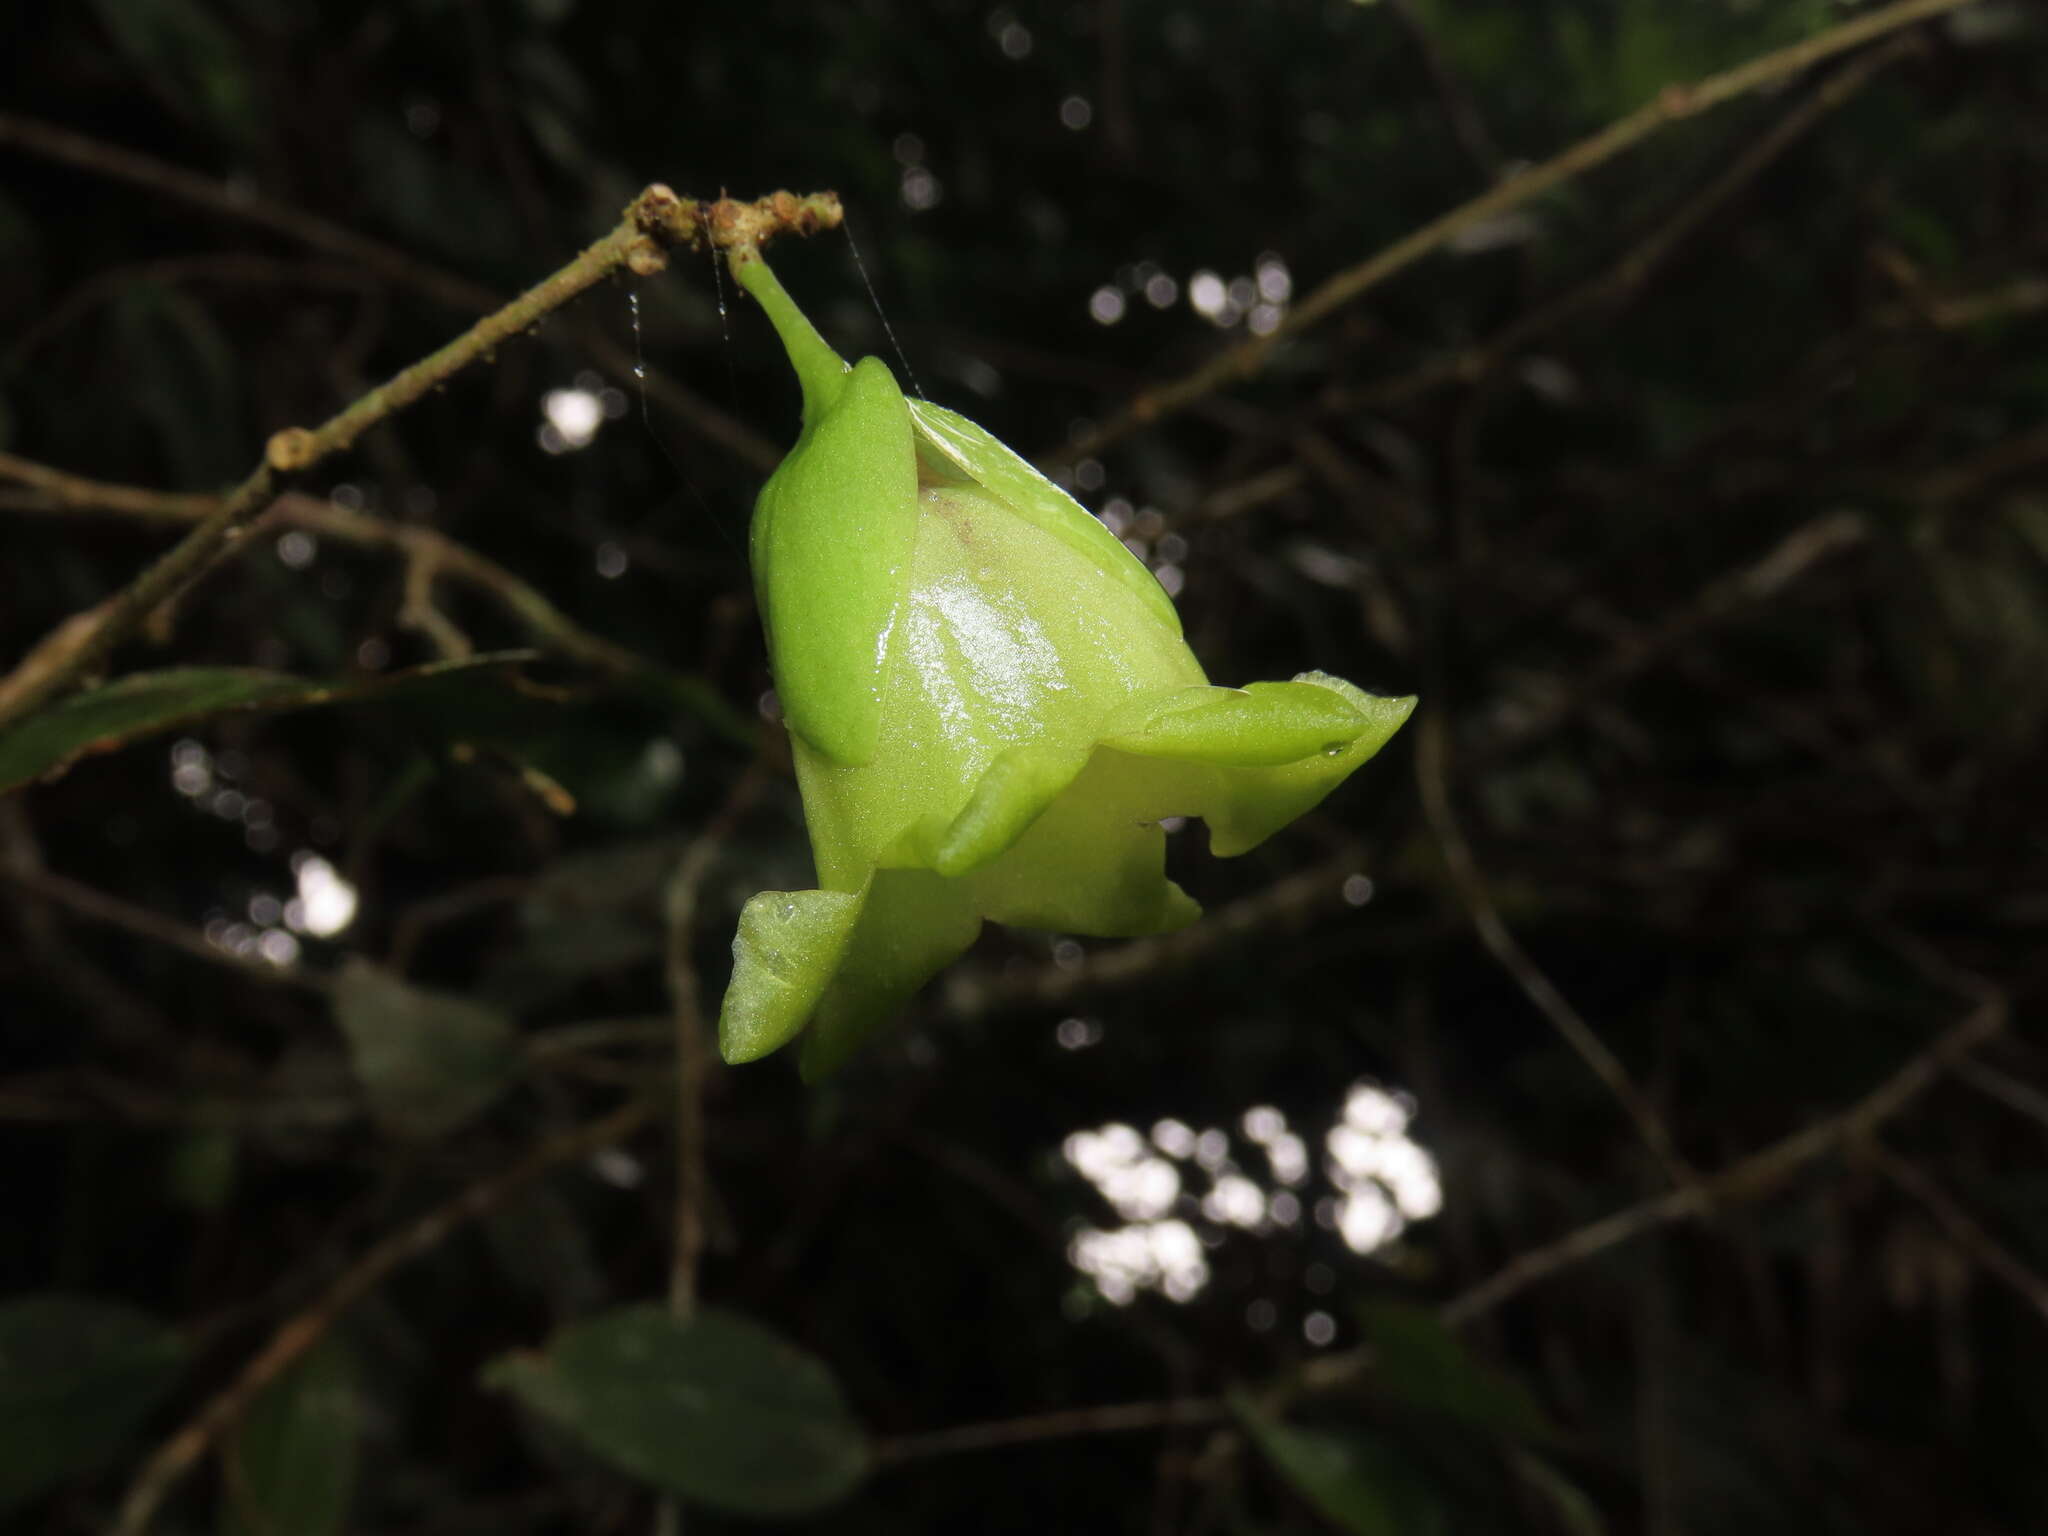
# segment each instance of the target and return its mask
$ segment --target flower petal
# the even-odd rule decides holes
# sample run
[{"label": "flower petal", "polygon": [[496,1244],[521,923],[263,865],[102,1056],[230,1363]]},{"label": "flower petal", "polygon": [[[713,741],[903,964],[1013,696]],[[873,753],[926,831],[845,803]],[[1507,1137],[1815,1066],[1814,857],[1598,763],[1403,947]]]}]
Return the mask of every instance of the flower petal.
[{"label": "flower petal", "polygon": [[1182,633],[1178,612],[1151,572],[1102,523],[1015,452],[977,424],[955,412],[922,400],[911,400],[908,407],[920,442],[1008,507],[1011,512],[1057,538],[1140,597],[1153,614],[1176,637]]},{"label": "flower petal", "polygon": [[1312,682],[1296,681],[1281,683],[1254,683],[1243,689],[1210,687],[1184,689],[1154,703],[1142,724],[1133,729],[1109,729],[1102,744],[1135,755],[1240,766],[1276,766],[1319,754],[1339,754],[1368,728],[1368,718],[1341,692]]},{"label": "flower petal", "polygon": [[921,870],[881,870],[872,877],[851,938],[818,1006],[803,1048],[800,1069],[807,1082],[823,1078],[903,1008],[919,988],[974,941],[982,919],[953,883]]},{"label": "flower petal", "polygon": [[1198,919],[1201,908],[1164,875],[1165,835],[1157,820],[1175,809],[1160,804],[1158,764],[1098,749],[1073,783],[1056,797],[1000,857],[962,879],[970,900],[986,918],[1009,925],[1105,937],[1132,937],[1176,930]]},{"label": "flower petal", "polygon": [[793,892],[763,891],[744,905],[733,945],[734,969],[719,1015],[721,1055],[731,1065],[753,1060],[780,1047],[805,1026],[843,962],[864,907],[861,893],[810,890]]},{"label": "flower petal", "polygon": [[[798,738],[795,757],[822,887],[857,890],[873,867],[933,867],[943,849],[949,872],[969,868],[1001,851],[1042,801],[1025,783],[1046,784],[1053,763],[1069,779],[1080,767],[1112,712],[1204,681],[1200,668],[1177,634],[1154,622],[1134,592],[1062,539],[972,484],[927,487],[922,494],[908,592],[888,643],[879,734],[871,758],[857,766],[835,762]],[[995,769],[1004,755],[1019,748],[1042,749],[1048,755]]]},{"label": "flower petal", "polygon": [[896,382],[880,359],[865,358],[853,368],[836,400],[819,414],[761,492],[753,524],[751,556],[783,712],[790,726],[833,761],[856,765],[872,755],[880,728],[881,676],[889,635],[903,604],[918,523],[915,459],[909,417]]},{"label": "flower petal", "polygon": [[1376,754],[1414,710],[1415,697],[1388,698],[1367,694],[1346,681],[1319,673],[1305,673],[1293,683],[1336,692],[1356,710],[1361,720],[1356,734],[1333,751],[1327,747],[1295,762],[1263,767],[1218,767],[1207,771],[1214,775],[1195,810],[1209,825],[1212,853],[1227,858],[1248,851],[1318,804],[1362,764]]},{"label": "flower petal", "polygon": [[957,876],[987,864],[1008,849],[1081,773],[1088,762],[1087,753],[1056,744],[1013,747],[1000,755],[982,775],[967,806],[951,821],[929,854],[929,866],[941,875]]}]

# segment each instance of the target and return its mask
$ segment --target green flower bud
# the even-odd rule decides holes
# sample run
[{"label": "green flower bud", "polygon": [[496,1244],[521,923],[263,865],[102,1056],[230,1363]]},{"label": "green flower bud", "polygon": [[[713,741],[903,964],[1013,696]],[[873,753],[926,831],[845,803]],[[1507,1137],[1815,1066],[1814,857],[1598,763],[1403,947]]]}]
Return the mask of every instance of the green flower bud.
[{"label": "green flower bud", "polygon": [[802,794],[820,889],[757,894],[743,909],[719,1028],[728,1062],[759,1058],[811,1025],[802,1064],[809,1078],[831,1070],[975,938],[983,920],[1107,938],[1169,932],[1196,920],[1199,907],[1164,875],[1163,817],[1204,817],[1217,855],[1242,854],[1315,805],[1381,747],[1412,711],[1414,698],[1379,698],[1319,672],[1241,689],[1212,687],[1185,643],[1173,604],[1146,568],[1102,524],[986,431],[952,411],[903,396],[884,363],[870,356],[849,369],[808,323],[761,260],[739,274],[775,324],[803,386],[803,432],[760,494],[750,543],[756,587]]}]

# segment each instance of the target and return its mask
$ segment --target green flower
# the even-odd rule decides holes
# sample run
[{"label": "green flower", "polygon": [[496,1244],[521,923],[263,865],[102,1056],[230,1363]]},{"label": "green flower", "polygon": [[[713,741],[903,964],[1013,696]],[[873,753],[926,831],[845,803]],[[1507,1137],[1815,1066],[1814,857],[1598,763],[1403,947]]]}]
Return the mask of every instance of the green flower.
[{"label": "green flower", "polygon": [[1174,606],[1149,572],[1103,525],[987,432],[951,411],[903,396],[885,364],[871,356],[848,368],[814,330],[758,257],[739,272],[777,328],[803,387],[802,435],[760,494],[750,540],[756,588],[803,799],[820,889],[757,894],[742,911],[720,1023],[722,1054],[735,1064],[765,1055],[811,1025],[802,1062],[807,1078],[829,1072],[974,939],[983,921],[1102,937],[1164,933],[1197,920],[1199,907],[1164,875],[1163,817],[1204,817],[1217,855],[1242,854],[1315,805],[1381,747],[1412,711],[1414,698],[1378,698],[1321,672],[1241,689],[1211,687],[1185,643]]}]

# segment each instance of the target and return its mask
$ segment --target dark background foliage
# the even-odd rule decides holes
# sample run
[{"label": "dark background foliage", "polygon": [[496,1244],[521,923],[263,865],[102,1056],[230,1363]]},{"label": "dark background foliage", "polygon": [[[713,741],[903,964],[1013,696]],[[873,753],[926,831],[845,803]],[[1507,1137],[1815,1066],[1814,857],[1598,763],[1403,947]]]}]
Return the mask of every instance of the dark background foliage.
[{"label": "dark background foliage", "polygon": [[[224,184],[222,209],[0,136],[0,450],[105,482],[209,493],[245,474],[273,430],[315,422],[469,324],[468,291],[510,296],[603,232],[650,179],[694,195],[836,188],[851,231],[774,249],[783,279],[844,352],[874,351],[1060,474],[1174,580],[1193,645],[1219,683],[1321,669],[1424,700],[1415,725],[1312,817],[1240,861],[1177,838],[1175,872],[1213,915],[1183,941],[1125,947],[995,931],[886,1043],[809,1091],[780,1059],[711,1076],[705,1301],[760,1321],[826,1362],[884,1461],[820,1530],[2023,1532],[2047,1528],[2048,1062],[2032,1035],[2048,910],[2043,731],[2048,642],[2048,9],[1988,2],[1695,119],[1503,216],[1276,350],[1263,371],[1075,463],[1061,447],[1419,223],[1658,95],[1864,10],[1818,0],[1592,0],[753,4],[737,11],[636,0],[101,0],[12,10],[0,105]],[[0,1491],[26,1530],[100,1530],[144,1455],[379,1238],[669,1074],[663,887],[745,774],[766,677],[743,560],[747,508],[795,417],[795,390],[767,328],[699,256],[608,285],[319,470],[302,491],[349,512],[443,530],[646,664],[625,680],[595,672],[445,569],[423,623],[399,552],[265,524],[113,670],[236,665],[360,683],[473,645],[550,654],[327,710],[205,718],[0,799],[0,1290],[90,1297],[140,1313],[18,1313]],[[644,1529],[651,1496],[478,1376],[488,1362],[667,1285],[673,1141],[659,1126],[559,1166],[446,1233],[344,1315],[296,1382],[236,1443],[303,1499],[258,1518],[212,1461],[171,1496],[160,1529],[437,1531]],[[169,540],[162,526],[8,486],[0,503],[0,656],[112,592]],[[1607,1043],[1699,1175],[1819,1126],[1818,1155],[1715,1195],[1704,1217],[1628,1229],[1510,1296],[1470,1298],[1511,1258],[1672,1187],[1630,1115],[1537,1006],[1548,985]],[[1130,1225],[1084,1175],[1080,1131],[1218,1130],[1199,1157],[1158,1134],[1204,1274],[1112,1303],[1074,1264],[1077,1240]],[[713,1003],[739,902],[810,878],[794,786],[773,766],[704,879],[691,950]],[[1837,1117],[1962,1020],[1994,1008],[2011,1025],[1865,1137]],[[1408,1107],[1429,1167],[1346,1173],[1325,1138],[1347,1106]],[[920,1439],[955,1426],[1187,1397],[1192,1424],[1025,1424],[994,1450]],[[66,1450],[22,1363],[29,1333],[57,1360],[113,1359],[63,1401],[106,1433]],[[1258,1449],[1217,1398],[1236,1388],[1319,1437]],[[549,390],[610,406],[585,447],[543,444]],[[1266,1106],[1301,1136],[1307,1172],[1289,1187],[1244,1118]],[[1234,1171],[1260,1200],[1242,1227],[1214,1186]],[[1831,81],[1847,98],[1770,137]],[[300,215],[378,243],[341,249]]]}]

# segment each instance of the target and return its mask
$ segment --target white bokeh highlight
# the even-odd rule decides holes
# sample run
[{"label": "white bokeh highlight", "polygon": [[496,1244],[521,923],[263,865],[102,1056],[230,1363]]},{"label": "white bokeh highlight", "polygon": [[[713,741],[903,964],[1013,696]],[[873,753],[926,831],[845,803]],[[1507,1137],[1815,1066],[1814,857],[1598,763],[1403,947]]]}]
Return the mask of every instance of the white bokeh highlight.
[{"label": "white bokeh highlight", "polygon": [[[1253,1104],[1236,1117],[1233,1131],[1166,1116],[1145,1131],[1121,1121],[1072,1132],[1061,1145],[1064,1162],[1092,1186],[1122,1225],[1078,1225],[1069,1241],[1068,1258],[1106,1300],[1124,1306],[1148,1289],[1180,1302],[1199,1294],[1212,1277],[1207,1255],[1237,1234],[1267,1236],[1299,1232],[1307,1209],[1356,1256],[1369,1256],[1399,1239],[1409,1225],[1438,1214],[1444,1199],[1435,1159],[1408,1134],[1416,1109],[1411,1097],[1370,1080],[1350,1086],[1332,1124],[1321,1134],[1321,1160],[1312,1155],[1312,1140],[1291,1127],[1284,1112],[1270,1104]],[[1336,1335],[1328,1313],[1316,1313],[1324,1321],[1304,1324],[1309,1343],[1321,1347]],[[1277,1304],[1270,1301],[1258,1318],[1278,1317]]]}]

